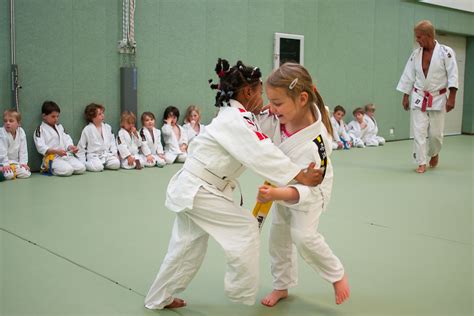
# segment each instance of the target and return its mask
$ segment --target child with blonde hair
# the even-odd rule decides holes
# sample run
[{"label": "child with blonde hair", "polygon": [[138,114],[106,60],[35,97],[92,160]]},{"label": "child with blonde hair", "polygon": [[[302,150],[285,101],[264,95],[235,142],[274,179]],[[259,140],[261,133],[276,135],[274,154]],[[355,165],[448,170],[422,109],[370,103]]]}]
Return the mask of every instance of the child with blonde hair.
[{"label": "child with blonde hair", "polygon": [[42,169],[49,174],[60,176],[70,176],[73,174],[83,174],[86,170],[84,164],[75,156],[78,151],[78,147],[74,146],[72,138],[66,133],[64,127],[59,123],[60,109],[58,105],[52,101],[45,101],[42,106],[42,123],[36,130],[34,134],[34,141],[37,151],[44,156],[42,165]]},{"label": "child with blonde hair", "polygon": [[135,114],[129,111],[124,111],[121,115],[120,129],[117,136],[117,146],[120,158],[121,158],[121,167],[125,169],[142,169],[143,166],[150,167],[154,166],[156,162],[153,157],[149,148],[139,135],[136,128],[136,118]]},{"label": "child with blonde hair", "polygon": [[186,111],[183,128],[186,132],[188,140],[188,145],[190,144],[194,137],[195,137],[205,130],[205,125],[201,124],[200,119],[201,121],[201,116],[200,109],[195,105],[190,105],[187,109]]},{"label": "child with blonde hair", "polygon": [[385,144],[385,139],[382,137],[377,135],[378,131],[378,127],[377,122],[375,118],[375,106],[372,104],[367,104],[364,108],[365,112],[364,119],[367,125],[367,131],[363,139],[366,146],[381,146]]},{"label": "child with blonde hair", "polygon": [[88,171],[99,172],[105,169],[116,170],[120,168],[120,162],[117,155],[117,149],[114,136],[110,125],[104,123],[104,118],[105,106],[98,104],[92,103],[87,105],[84,112],[88,124],[82,131],[80,140],[78,144],[78,156],[85,164]]},{"label": "child with blonde hair", "polygon": [[[152,156],[158,167],[162,167],[166,164],[164,152],[163,147],[161,141],[161,134],[160,130],[155,127],[156,120],[154,114],[151,112],[144,112],[141,117],[142,128],[140,130],[140,135],[143,141],[146,145],[150,151]],[[144,153],[143,149],[141,153]]]},{"label": "child with blonde hair", "polygon": [[312,161],[316,161],[316,167],[325,168],[323,182],[314,188],[294,183],[284,187],[274,187],[267,185],[260,187],[258,194],[258,202],[278,201],[272,209],[273,214],[270,235],[271,270],[273,278],[273,291],[260,301],[265,306],[273,306],[288,296],[288,289],[297,285],[296,253],[293,249],[294,245],[304,260],[327,281],[333,284],[336,304],[342,304],[349,296],[348,280],[342,264],[329,247],[324,238],[317,230],[320,217],[327,208],[331,195],[333,179],[333,170],[330,158],[332,126],[322,98],[313,85],[311,76],[303,66],[295,63],[286,63],[272,73],[266,81],[266,93],[270,103],[270,114],[261,117],[261,125],[264,132],[272,137],[275,144],[296,163],[301,167]]},{"label": "child with blonde hair", "polygon": [[20,125],[21,123],[21,114],[15,110],[6,110],[3,114],[3,121],[4,125],[0,129],[0,173],[5,179],[24,178],[30,177],[31,173],[28,164],[28,158],[26,134]]},{"label": "child with blonde hair", "polygon": [[180,115],[179,111],[176,107],[172,106],[168,106],[165,110],[163,118],[164,123],[162,127],[162,133],[165,146],[164,150],[165,154],[165,160],[167,164],[171,164],[175,162],[183,162],[187,159],[187,154],[188,140],[187,135],[183,128],[177,123]]}]

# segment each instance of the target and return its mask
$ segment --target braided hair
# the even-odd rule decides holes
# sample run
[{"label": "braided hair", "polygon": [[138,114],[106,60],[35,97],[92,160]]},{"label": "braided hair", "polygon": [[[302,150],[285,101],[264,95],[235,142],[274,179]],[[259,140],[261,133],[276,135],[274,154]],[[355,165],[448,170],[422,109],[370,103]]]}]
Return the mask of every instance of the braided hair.
[{"label": "braided hair", "polygon": [[237,61],[236,65],[230,67],[230,66],[227,60],[219,58],[215,67],[215,71],[220,79],[219,84],[212,84],[212,79],[209,80],[210,87],[217,90],[215,107],[221,107],[229,103],[230,99],[234,99],[239,91],[248,85],[253,86],[261,83],[261,77],[262,75],[259,68],[257,67],[246,66],[241,60]]}]

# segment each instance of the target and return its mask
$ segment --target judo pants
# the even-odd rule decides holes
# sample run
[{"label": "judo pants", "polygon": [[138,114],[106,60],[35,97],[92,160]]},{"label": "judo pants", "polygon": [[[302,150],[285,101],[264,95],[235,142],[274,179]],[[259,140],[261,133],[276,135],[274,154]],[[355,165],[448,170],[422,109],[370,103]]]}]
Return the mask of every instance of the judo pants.
[{"label": "judo pants", "polygon": [[145,307],[152,309],[161,309],[172,302],[174,297],[185,289],[196,274],[202,263],[206,253],[209,236],[213,237],[223,249],[225,253],[227,264],[224,282],[225,292],[231,301],[250,305],[254,304],[258,288],[259,276],[259,252],[260,240],[257,221],[250,212],[238,206],[229,200],[211,193],[201,187],[195,197],[193,209],[177,213],[168,250],[159,272],[148,293],[145,300]]},{"label": "judo pants", "polygon": [[428,159],[439,154],[442,147],[445,118],[445,111],[443,106],[443,110],[439,111],[430,111],[422,112],[419,108],[412,109],[412,123],[414,135],[414,145],[413,156],[417,165],[423,165],[427,164]]},{"label": "judo pants", "polygon": [[187,153],[182,153],[178,154],[170,152],[165,152],[165,160],[166,164],[171,164],[175,162],[180,163],[184,163],[187,157]]},{"label": "judo pants", "polygon": [[5,172],[3,173],[4,177],[6,180],[10,180],[16,177],[17,178],[22,179],[27,178],[31,176],[31,174],[30,170],[27,169],[20,166],[20,164],[15,163],[15,174],[13,171]]},{"label": "judo pants", "polygon": [[100,158],[96,156],[88,156],[87,159],[86,163],[85,163],[87,171],[96,172],[100,172],[104,170],[104,168],[112,170],[116,170],[120,168],[120,162],[118,158],[114,155],[110,154]]},{"label": "judo pants", "polygon": [[273,279],[273,289],[278,290],[284,290],[297,285],[298,278],[297,269],[297,250],[301,256],[309,266],[319,273],[322,278],[332,283],[341,280],[344,275],[344,269],[340,261],[333,253],[325,241],[324,237],[317,231],[320,216],[323,208],[322,201],[320,205],[314,205],[314,208],[306,212],[294,210],[278,205],[272,209],[273,215],[270,233],[270,245],[269,249],[271,258],[271,271]]},{"label": "judo pants", "polygon": [[[136,161],[138,159],[142,167],[152,167],[156,165],[156,162],[148,162],[145,156],[141,154],[138,154],[134,155],[134,157]],[[121,168],[126,169],[133,169],[137,166],[136,165],[135,161],[130,166],[128,163],[128,159],[121,159],[120,164],[121,162]]]},{"label": "judo pants", "polygon": [[55,156],[55,157],[52,163],[52,173],[57,176],[70,176],[73,174],[83,174],[86,170],[85,166],[80,160],[73,156],[62,156],[64,157]]}]

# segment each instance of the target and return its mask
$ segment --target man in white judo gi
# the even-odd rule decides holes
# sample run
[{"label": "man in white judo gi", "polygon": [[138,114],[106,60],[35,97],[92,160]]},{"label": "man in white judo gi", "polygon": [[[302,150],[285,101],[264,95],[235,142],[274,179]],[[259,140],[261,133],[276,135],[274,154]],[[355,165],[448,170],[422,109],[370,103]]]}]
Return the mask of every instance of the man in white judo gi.
[{"label": "man in white judo gi", "polygon": [[[445,113],[450,111],[454,108],[458,82],[458,71],[454,51],[449,47],[438,43],[435,39],[435,29],[430,21],[424,20],[418,23],[414,29],[415,38],[420,47],[414,50],[408,61],[396,89],[404,93],[402,103],[405,110],[411,109],[411,114],[414,132],[414,158],[418,166],[416,172],[425,173],[428,155],[430,167],[436,167],[438,163],[439,153],[442,147]],[[428,147],[426,152],[426,139],[428,135]]]}]

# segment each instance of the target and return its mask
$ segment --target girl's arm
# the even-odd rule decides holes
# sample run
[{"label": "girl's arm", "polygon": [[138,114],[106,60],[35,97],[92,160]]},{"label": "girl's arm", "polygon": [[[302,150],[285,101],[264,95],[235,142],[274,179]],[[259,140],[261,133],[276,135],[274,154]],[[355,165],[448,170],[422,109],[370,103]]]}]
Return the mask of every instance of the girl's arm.
[{"label": "girl's arm", "polygon": [[299,193],[297,189],[291,186],[283,187],[274,187],[264,184],[259,189],[257,197],[257,202],[264,203],[277,200],[284,201],[288,203],[297,203],[299,200]]}]

